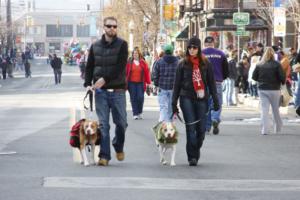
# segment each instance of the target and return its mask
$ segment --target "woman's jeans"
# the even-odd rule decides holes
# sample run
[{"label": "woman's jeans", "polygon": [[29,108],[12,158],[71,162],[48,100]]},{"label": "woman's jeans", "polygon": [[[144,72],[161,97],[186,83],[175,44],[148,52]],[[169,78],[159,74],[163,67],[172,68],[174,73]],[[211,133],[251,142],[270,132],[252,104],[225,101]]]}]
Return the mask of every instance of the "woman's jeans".
[{"label": "woman's jeans", "polygon": [[143,110],[144,98],[144,83],[142,82],[138,83],[134,82],[128,82],[128,89],[130,96],[131,103],[132,107],[133,115],[136,116],[140,114],[142,114]]},{"label": "woman's jeans", "polygon": [[208,109],[208,104],[206,100],[195,100],[187,97],[181,96],[180,97],[180,107],[182,111],[185,123],[191,123],[200,120],[200,122],[190,125],[186,125],[186,136],[187,138],[186,149],[188,160],[190,162],[192,158],[193,159],[199,160],[200,156],[200,149],[202,146],[205,136],[206,114],[206,113]]},{"label": "woman's jeans", "polygon": [[172,99],[173,91],[171,90],[167,90],[159,89],[158,98],[158,100],[160,108],[160,113],[159,122],[165,121],[169,122],[173,120],[171,119],[172,115]]},{"label": "woman's jeans", "polygon": [[110,116],[110,111],[112,114],[112,119],[114,124],[116,125],[115,130],[115,136],[113,139],[112,144],[114,148],[117,153],[123,152],[123,150],[125,139],[125,132],[128,125],[127,123],[126,102],[125,90],[123,91],[118,91],[110,92],[104,89],[97,89],[95,93],[95,101],[96,111],[99,121],[101,134],[99,159],[100,158],[108,160],[112,159],[111,158],[110,145],[110,126],[109,122]]},{"label": "woman's jeans", "polygon": [[249,82],[249,92],[251,97],[258,97],[258,90],[256,82],[254,85],[252,82],[251,82]]},{"label": "woman's jeans", "polygon": [[235,96],[234,93],[234,86],[235,80],[230,78],[227,78],[224,83],[225,83],[225,93],[226,103],[227,105],[231,105],[234,104],[233,97]]}]

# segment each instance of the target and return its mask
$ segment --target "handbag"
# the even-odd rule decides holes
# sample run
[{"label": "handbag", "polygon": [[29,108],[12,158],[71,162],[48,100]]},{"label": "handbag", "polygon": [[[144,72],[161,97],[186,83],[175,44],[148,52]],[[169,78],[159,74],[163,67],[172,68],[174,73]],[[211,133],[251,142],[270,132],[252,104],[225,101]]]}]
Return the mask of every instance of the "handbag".
[{"label": "handbag", "polygon": [[297,63],[292,66],[293,72],[297,72],[296,73],[300,72],[300,63]]},{"label": "handbag", "polygon": [[282,107],[285,107],[289,105],[289,103],[291,100],[293,98],[291,89],[287,86],[287,84],[283,85],[282,84],[281,89],[280,105]]}]

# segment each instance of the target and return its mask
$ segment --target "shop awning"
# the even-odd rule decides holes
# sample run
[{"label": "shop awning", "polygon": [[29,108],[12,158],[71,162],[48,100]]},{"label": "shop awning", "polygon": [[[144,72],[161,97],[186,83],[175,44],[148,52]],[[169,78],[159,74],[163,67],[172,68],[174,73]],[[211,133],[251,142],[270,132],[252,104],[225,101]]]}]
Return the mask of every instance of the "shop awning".
[{"label": "shop awning", "polygon": [[188,40],[188,38],[189,26],[184,27],[178,34],[177,34],[175,38],[176,38],[176,41],[183,40]]}]

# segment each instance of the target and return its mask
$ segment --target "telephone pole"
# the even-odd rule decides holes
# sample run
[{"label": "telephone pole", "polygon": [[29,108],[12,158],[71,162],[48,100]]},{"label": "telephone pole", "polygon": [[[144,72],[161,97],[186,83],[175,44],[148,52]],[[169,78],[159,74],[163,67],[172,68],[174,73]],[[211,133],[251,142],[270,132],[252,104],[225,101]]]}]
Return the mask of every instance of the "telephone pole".
[{"label": "telephone pole", "polygon": [[9,54],[11,49],[12,49],[12,24],[11,7],[11,0],[7,0],[6,12],[6,16],[7,32],[7,38],[6,53]]}]

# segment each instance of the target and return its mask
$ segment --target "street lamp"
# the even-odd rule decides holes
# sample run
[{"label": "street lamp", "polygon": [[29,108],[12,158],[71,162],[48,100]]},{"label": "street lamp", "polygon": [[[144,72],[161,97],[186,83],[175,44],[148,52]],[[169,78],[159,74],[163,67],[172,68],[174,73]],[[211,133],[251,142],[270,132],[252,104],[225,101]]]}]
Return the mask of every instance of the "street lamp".
[{"label": "street lamp", "polygon": [[128,25],[129,29],[129,50],[132,51],[133,51],[133,32],[134,28],[135,24],[134,26],[134,21],[132,20],[131,19]]}]

